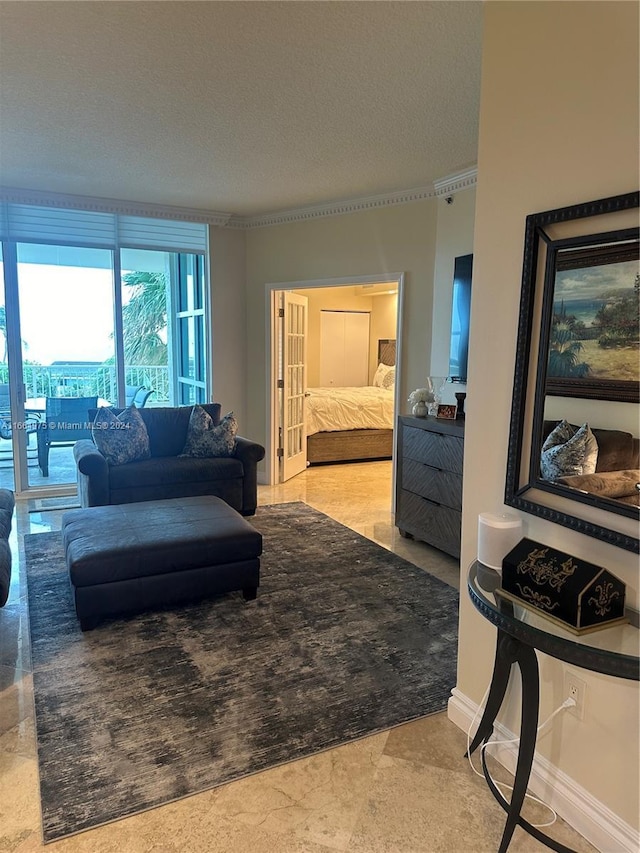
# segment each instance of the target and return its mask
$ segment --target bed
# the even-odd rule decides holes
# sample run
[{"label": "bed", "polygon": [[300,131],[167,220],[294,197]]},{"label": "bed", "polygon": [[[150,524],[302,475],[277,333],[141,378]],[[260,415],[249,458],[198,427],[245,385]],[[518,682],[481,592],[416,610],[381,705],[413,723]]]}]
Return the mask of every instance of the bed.
[{"label": "bed", "polygon": [[309,464],[366,460],[391,458],[393,448],[395,369],[395,340],[380,340],[378,344],[379,363],[373,386],[309,388],[306,395],[307,447],[307,460]]}]

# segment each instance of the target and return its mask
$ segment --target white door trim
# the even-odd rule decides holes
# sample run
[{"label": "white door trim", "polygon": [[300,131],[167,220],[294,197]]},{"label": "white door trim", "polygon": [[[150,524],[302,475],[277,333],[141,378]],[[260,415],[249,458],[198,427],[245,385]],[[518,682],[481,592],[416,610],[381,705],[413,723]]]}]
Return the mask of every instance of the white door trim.
[{"label": "white door trim", "polygon": [[[404,272],[399,272],[314,280],[265,283],[265,330],[266,422],[266,445],[265,472],[266,484],[272,485],[277,483],[277,429],[278,423],[277,396],[272,393],[275,386],[277,367],[275,350],[276,342],[273,333],[275,316],[277,312],[276,291],[349,286],[363,284],[398,284],[396,332],[396,379],[394,401],[394,410],[397,415],[401,410],[399,397],[402,384],[402,339],[404,288]],[[393,501],[395,504],[395,463],[394,465]],[[396,443],[394,439],[393,456],[395,461]]]}]

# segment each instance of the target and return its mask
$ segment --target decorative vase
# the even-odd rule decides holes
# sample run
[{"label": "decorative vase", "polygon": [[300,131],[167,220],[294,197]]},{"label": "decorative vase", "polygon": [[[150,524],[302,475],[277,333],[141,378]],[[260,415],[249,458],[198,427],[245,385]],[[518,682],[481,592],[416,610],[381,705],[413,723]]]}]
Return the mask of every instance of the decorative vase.
[{"label": "decorative vase", "polygon": [[428,413],[428,408],[426,402],[420,401],[413,405],[412,410],[412,414],[417,417],[426,417]]},{"label": "decorative vase", "polygon": [[428,376],[426,388],[431,392],[433,398],[428,407],[428,414],[432,415],[436,415],[438,406],[440,404],[445,385],[447,381],[448,377]]}]

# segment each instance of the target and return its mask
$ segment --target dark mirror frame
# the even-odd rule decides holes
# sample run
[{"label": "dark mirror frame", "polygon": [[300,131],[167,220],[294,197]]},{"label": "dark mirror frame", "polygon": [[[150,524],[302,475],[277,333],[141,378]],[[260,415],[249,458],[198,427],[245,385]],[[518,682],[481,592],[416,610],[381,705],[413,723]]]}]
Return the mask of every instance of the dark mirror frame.
[{"label": "dark mirror frame", "polygon": [[[620,243],[639,238],[638,217],[632,212],[639,207],[640,193],[631,193],[530,215],[526,220],[522,282],[505,490],[505,504],[632,552],[639,553],[638,524],[640,513],[636,507],[540,479],[539,458],[542,443],[545,396],[554,393],[552,383],[546,384],[549,332],[552,316],[557,254],[560,249],[573,245],[588,246]],[[634,391],[616,389],[621,395],[608,398],[631,401],[637,397],[637,385]],[[606,526],[600,522],[602,509],[611,514]]]}]

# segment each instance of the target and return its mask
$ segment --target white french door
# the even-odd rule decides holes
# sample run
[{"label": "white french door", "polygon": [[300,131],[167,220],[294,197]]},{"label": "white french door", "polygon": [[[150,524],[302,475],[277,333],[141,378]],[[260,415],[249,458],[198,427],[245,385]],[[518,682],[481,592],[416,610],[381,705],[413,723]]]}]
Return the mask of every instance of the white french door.
[{"label": "white french door", "polygon": [[307,462],[306,447],[305,401],[306,383],[308,298],[285,290],[282,294],[281,315],[282,320],[281,355],[281,451],[281,482],[285,481],[305,470]]}]

